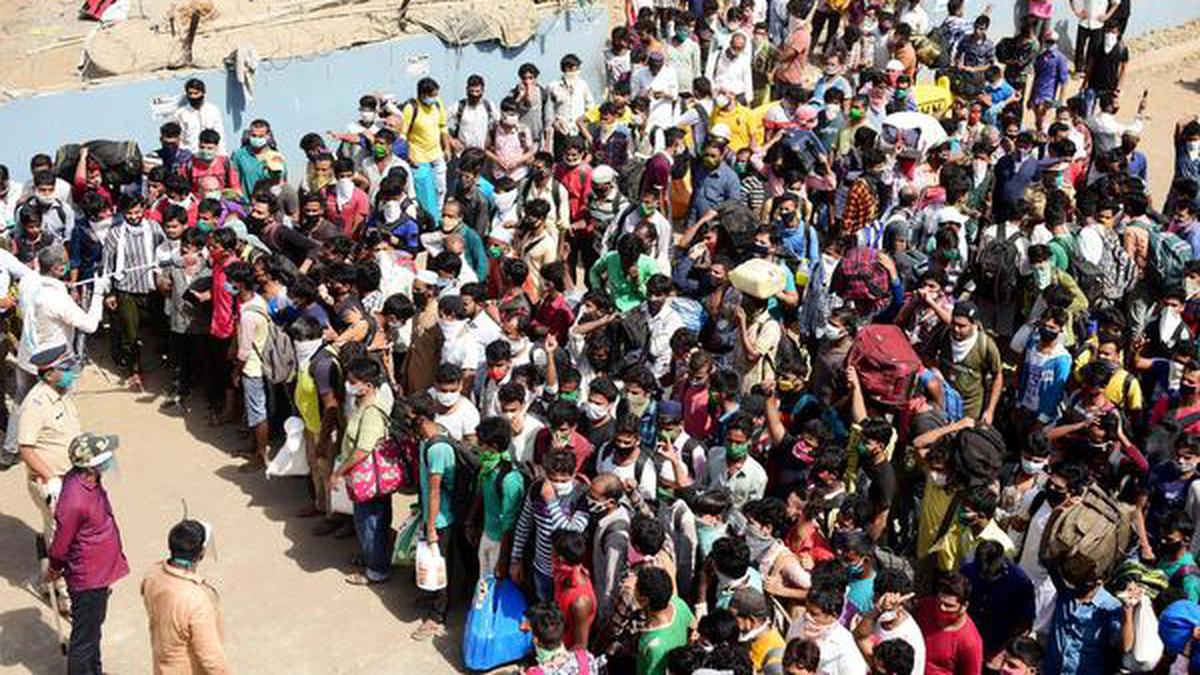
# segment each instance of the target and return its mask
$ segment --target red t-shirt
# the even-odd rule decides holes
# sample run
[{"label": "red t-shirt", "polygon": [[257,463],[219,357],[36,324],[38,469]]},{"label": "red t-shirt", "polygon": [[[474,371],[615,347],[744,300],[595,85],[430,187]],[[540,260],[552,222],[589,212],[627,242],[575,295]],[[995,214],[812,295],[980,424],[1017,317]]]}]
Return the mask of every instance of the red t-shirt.
[{"label": "red t-shirt", "polygon": [[709,394],[707,385],[695,387],[684,384],[675,398],[680,401],[683,409],[683,428],[692,438],[703,439],[707,438],[713,430],[714,424],[708,410]]},{"label": "red t-shirt", "polygon": [[365,221],[371,211],[368,197],[362,190],[355,188],[350,200],[345,204],[339,207],[334,189],[329,190],[326,200],[326,218],[339,227],[343,235],[353,238],[355,234],[355,220],[357,216],[361,216],[361,221]]},{"label": "red t-shirt", "polygon": [[237,260],[236,256],[227,253],[222,261],[213,260],[212,269],[212,289],[211,293],[212,311],[212,318],[210,326],[210,331],[213,337],[224,339],[232,337],[236,329],[236,324],[233,306],[233,298],[225,287],[226,277],[226,266]]},{"label": "red t-shirt", "polygon": [[570,217],[572,222],[584,220],[588,197],[591,191],[592,181],[592,168],[585,164],[581,164],[576,167],[571,167],[565,164],[560,164],[555,167],[554,178],[567,189]]},{"label": "red t-shirt", "polygon": [[[592,446],[585,436],[573,430],[570,443],[576,458],[576,474],[583,474],[583,468],[593,452]],[[534,463],[540,465],[544,456],[551,448],[552,431],[548,428],[542,428],[535,437],[534,452]]]},{"label": "red t-shirt", "polygon": [[[572,649],[578,646],[573,643],[575,624],[570,608],[580,597],[590,597],[592,601],[592,607],[589,617],[594,622],[597,606],[596,595],[587,569],[582,566],[577,567],[556,567],[553,574],[554,586],[554,601],[564,616],[565,622],[565,627],[563,639],[564,646],[568,649]],[[577,645],[582,648],[587,645]]]},{"label": "red t-shirt", "polygon": [[926,648],[926,675],[978,675],[982,672],[983,660],[983,643],[976,627],[969,616],[965,618],[965,623],[957,630],[949,631],[940,627],[937,621],[937,596],[928,596],[918,600],[914,616],[923,634]]}]

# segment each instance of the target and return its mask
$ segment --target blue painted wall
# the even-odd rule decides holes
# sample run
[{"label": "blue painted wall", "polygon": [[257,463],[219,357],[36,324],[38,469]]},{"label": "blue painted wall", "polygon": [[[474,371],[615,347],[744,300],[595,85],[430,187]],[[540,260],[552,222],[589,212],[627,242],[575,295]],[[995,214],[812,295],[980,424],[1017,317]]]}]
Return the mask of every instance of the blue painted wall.
[{"label": "blue painted wall", "polygon": [[382,89],[404,99],[415,95],[416,78],[405,74],[409,57],[428,56],[428,75],[440,81],[444,100],[454,101],[463,96],[467,76],[477,72],[487,80],[489,97],[495,100],[516,83],[516,70],[521,63],[535,62],[547,82],[557,76],[559,58],[574,51],[585,61],[584,74],[598,96],[603,82],[602,55],[608,32],[608,15],[601,6],[560,12],[544,19],[533,38],[517,49],[504,49],[494,42],[451,48],[432,35],[417,36],[310,57],[264,62],[259,65],[253,101],[247,103],[232,73],[216,70],[159,79],[96,86],[85,90],[61,92],[14,100],[0,106],[0,127],[4,133],[0,159],[20,181],[28,176],[28,158],[39,152],[53,153],[60,144],[96,138],[137,139],[145,151],[157,146],[158,124],[150,115],[149,103],[156,96],[181,93],[184,81],[194,76],[206,81],[210,101],[224,106],[226,134],[234,137],[256,117],[270,120],[293,177],[302,175],[303,155],[297,146],[302,135],[310,131],[343,130],[357,115],[357,100],[363,94]]}]

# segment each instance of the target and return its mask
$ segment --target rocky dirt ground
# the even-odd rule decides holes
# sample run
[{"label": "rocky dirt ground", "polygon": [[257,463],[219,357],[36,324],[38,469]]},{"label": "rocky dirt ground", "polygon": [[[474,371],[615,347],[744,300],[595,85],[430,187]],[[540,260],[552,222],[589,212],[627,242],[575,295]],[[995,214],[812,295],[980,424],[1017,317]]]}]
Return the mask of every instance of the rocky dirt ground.
[{"label": "rocky dirt ground", "polygon": [[[103,642],[106,672],[121,675],[148,673],[150,650],[138,583],[142,572],[165,555],[167,529],[181,518],[184,498],[192,515],[211,521],[216,531],[216,556],[201,567],[220,587],[229,654],[238,672],[267,674],[390,673],[446,673],[455,671],[462,651],[457,633],[431,643],[412,643],[407,636],[420,619],[410,572],[400,571],[389,583],[367,589],[346,586],[342,578],[354,543],[311,536],[312,521],[293,517],[306,498],[300,479],[267,479],[237,471],[240,463],[226,453],[247,441],[235,427],[208,428],[199,412],[183,417],[159,413],[154,395],[129,393],[90,366],[77,396],[86,429],[121,435],[120,470],[108,483],[133,574],[115,586]],[[0,673],[53,673],[62,671],[51,615],[24,589],[37,570],[32,543],[36,518],[18,469],[0,475]],[[1171,177],[1171,134],[1175,120],[1200,110],[1200,23],[1139,41],[1123,97],[1125,113],[1131,116],[1143,88],[1150,91],[1150,118],[1141,146],[1149,156],[1154,196],[1162,197]]]}]

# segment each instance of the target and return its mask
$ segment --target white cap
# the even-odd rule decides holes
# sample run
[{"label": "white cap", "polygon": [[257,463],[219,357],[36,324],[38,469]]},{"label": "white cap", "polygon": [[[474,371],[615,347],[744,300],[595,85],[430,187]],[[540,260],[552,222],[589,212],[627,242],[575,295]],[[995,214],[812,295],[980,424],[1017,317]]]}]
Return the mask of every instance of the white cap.
[{"label": "white cap", "polygon": [[721,139],[725,141],[729,141],[731,137],[731,131],[728,125],[722,123],[718,123],[709,130],[709,136]]},{"label": "white cap", "polygon": [[885,70],[890,71],[901,71],[905,70],[904,66],[899,60],[895,59],[891,59],[886,63]]},{"label": "white cap", "polygon": [[616,172],[612,167],[602,164],[596,167],[595,167],[592,173],[592,182],[598,184],[607,184],[612,182],[616,177]]},{"label": "white cap", "polygon": [[439,283],[439,278],[437,274],[429,270],[422,270],[416,273],[416,280],[430,286],[437,286]]}]

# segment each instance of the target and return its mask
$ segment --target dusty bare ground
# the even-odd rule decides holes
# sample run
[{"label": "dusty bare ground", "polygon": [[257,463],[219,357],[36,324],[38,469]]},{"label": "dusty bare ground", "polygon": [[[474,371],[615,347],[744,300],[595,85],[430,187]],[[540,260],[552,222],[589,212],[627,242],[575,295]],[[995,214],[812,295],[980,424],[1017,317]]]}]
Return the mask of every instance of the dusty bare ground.
[{"label": "dusty bare ground", "polygon": [[[153,396],[127,393],[90,366],[78,395],[86,429],[122,436],[121,472],[109,485],[133,574],[115,587],[103,644],[107,672],[132,675],[149,672],[149,644],[138,589],[141,572],[164,555],[166,530],[181,517],[181,499],[186,499],[192,513],[215,524],[218,557],[203,564],[202,571],[218,582],[226,621],[229,653],[239,673],[452,673],[460,660],[461,645],[456,634],[431,644],[412,643],[407,636],[420,618],[410,573],[400,572],[386,585],[363,589],[347,586],[342,579],[354,540],[319,539],[308,533],[313,522],[292,517],[306,497],[302,481],[295,479],[266,480],[259,475],[242,474],[226,452],[247,442],[235,428],[209,429],[198,412],[184,419],[159,413]],[[60,673],[52,618],[23,587],[37,571],[32,545],[35,514],[17,469],[0,475],[0,673]],[[1200,109],[1200,25],[1143,40],[1127,79],[1124,108],[1130,116],[1144,87],[1151,91],[1150,119],[1141,145],[1149,156],[1155,197],[1163,196],[1171,177],[1171,133],[1175,121]]]}]

